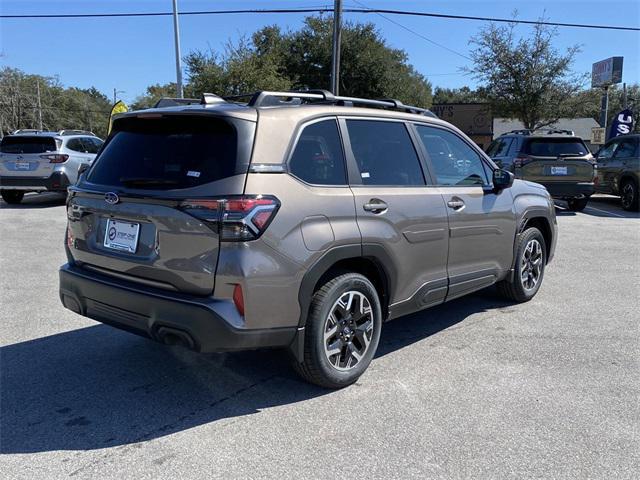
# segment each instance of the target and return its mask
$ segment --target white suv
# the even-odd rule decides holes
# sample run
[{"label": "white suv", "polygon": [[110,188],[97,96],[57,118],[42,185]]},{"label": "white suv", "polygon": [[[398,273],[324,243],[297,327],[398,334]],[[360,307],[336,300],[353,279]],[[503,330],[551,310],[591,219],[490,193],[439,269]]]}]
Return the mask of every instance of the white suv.
[{"label": "white suv", "polygon": [[78,130],[64,130],[57,132],[49,132],[33,130],[19,130],[5,137],[0,141],[0,193],[4,201],[11,204],[20,203],[25,193],[30,192],[53,191],[66,192],[67,187],[76,183],[81,170],[92,163],[103,143],[102,139],[89,132]]}]

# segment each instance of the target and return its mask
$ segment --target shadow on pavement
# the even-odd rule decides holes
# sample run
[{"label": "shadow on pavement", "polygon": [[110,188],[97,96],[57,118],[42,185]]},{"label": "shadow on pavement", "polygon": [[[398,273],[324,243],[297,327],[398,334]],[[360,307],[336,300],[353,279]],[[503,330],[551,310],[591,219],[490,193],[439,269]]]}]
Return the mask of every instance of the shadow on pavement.
[{"label": "shadow on pavement", "polygon": [[65,193],[46,192],[42,193],[32,193],[25,195],[20,204],[8,204],[0,199],[0,209],[22,209],[45,208],[60,206],[65,204],[66,197]]},{"label": "shadow on pavement", "polygon": [[[0,453],[24,453],[63,450],[89,450],[129,444],[157,438],[204,424],[254,414],[266,408],[300,402],[332,392],[305,383],[292,372],[285,352],[264,351],[201,355],[176,347],[169,347],[102,325],[98,325],[7,346],[0,349]],[[474,295],[385,324],[377,357],[383,356],[422,340],[464,320],[473,313],[506,307],[508,303],[500,299],[492,288],[481,295]]]}]

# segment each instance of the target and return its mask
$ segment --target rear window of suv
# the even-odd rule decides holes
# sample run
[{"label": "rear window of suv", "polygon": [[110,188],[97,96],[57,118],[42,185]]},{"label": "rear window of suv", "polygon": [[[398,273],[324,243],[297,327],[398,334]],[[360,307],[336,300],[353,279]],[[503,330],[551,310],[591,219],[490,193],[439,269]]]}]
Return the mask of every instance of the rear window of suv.
[{"label": "rear window of suv", "polygon": [[35,137],[21,136],[15,135],[17,136],[7,136],[3,138],[0,144],[0,152],[12,154],[35,154],[56,151],[58,147],[56,140],[52,137]]},{"label": "rear window of suv", "polygon": [[97,184],[161,190],[190,188],[229,177],[237,173],[237,133],[235,127],[225,120],[200,116],[166,116],[159,118],[131,118],[121,119],[116,125],[117,130],[107,142],[92,168],[88,181]]},{"label": "rear window of suv", "polygon": [[522,153],[528,154],[534,156],[545,156],[556,157],[562,155],[578,155],[583,156],[588,154],[589,150],[580,138],[571,137],[569,138],[534,138],[525,143]]}]

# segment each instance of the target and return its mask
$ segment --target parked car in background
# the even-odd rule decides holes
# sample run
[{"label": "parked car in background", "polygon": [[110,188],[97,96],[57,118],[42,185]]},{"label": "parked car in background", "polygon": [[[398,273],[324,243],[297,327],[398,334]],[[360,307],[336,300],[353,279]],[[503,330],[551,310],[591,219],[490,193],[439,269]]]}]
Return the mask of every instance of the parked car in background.
[{"label": "parked car in background", "polygon": [[326,91],[258,92],[240,102],[243,97],[204,96],[200,105],[170,105],[116,116],[109,139],[88,172],[68,191],[66,252],[68,261],[60,270],[60,298],[65,307],[84,316],[166,343],[181,345],[202,352],[281,347],[290,349],[296,370],[306,379],[324,387],[339,388],[357,381],[375,355],[383,322],[451,300],[495,284],[510,301],[526,302],[536,295],[555,249],[557,228],[554,206],[548,193],[541,185],[515,180],[513,174],[499,169],[464,133],[425,110],[398,102],[337,97]]},{"label": "parked car in background", "polygon": [[598,167],[598,174],[596,182],[596,192],[620,196],[622,206],[625,210],[638,211],[640,207],[639,187],[640,183],[640,134],[632,134],[612,138],[595,154]]},{"label": "parked car in background", "polygon": [[584,141],[568,130],[515,130],[502,135],[491,143],[486,152],[495,161],[497,165],[514,173],[517,178],[539,183],[545,186],[553,198],[566,200],[571,211],[580,211],[584,209],[595,189],[594,182],[596,175],[595,161]]},{"label": "parked car in background", "polygon": [[64,130],[56,132],[50,132],[34,130],[17,130],[14,134],[3,137],[0,143],[0,194],[5,202],[12,204],[20,203],[25,193],[49,191],[65,192],[68,186],[73,184],[77,181],[80,169],[91,164],[104,141],[92,133],[79,130]]}]

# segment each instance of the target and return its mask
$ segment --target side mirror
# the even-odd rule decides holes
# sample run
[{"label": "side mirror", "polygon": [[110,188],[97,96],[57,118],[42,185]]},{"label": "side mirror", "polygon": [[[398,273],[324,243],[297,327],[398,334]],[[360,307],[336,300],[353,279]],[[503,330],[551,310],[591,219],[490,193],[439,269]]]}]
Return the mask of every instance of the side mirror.
[{"label": "side mirror", "polygon": [[493,171],[493,186],[496,191],[508,188],[512,186],[515,178],[514,174],[506,170],[498,169]]}]

